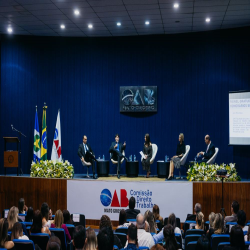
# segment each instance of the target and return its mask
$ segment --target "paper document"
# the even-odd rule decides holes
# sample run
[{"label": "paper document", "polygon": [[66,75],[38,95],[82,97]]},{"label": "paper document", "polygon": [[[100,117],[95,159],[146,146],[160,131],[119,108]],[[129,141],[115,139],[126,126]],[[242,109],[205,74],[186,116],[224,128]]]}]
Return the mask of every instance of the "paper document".
[{"label": "paper document", "polygon": [[140,155],[144,158],[142,159],[146,159],[146,158],[143,152],[141,151],[140,150]]}]

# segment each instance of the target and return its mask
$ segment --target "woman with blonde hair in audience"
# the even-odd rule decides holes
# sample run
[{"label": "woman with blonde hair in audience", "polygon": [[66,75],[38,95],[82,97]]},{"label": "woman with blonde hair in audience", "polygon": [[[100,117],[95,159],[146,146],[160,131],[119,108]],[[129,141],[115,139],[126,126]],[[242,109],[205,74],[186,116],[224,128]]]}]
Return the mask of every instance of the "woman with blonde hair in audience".
[{"label": "woman with blonde hair in audience", "polygon": [[213,224],[214,224],[215,217],[215,213],[213,212],[212,211],[209,215],[209,229],[207,231],[207,237],[209,240],[210,242],[211,235],[214,234]]},{"label": "woman with blonde hair in audience", "polygon": [[149,232],[152,233],[157,233],[157,230],[155,220],[153,213],[149,210],[147,210],[144,215],[145,219],[145,221],[147,221],[149,225]]},{"label": "woman with blonde hair in audience", "polygon": [[218,214],[215,214],[215,217],[213,225],[214,234],[220,234],[224,233],[224,221],[223,217],[220,213],[216,213]]},{"label": "woman with blonde hair in audience", "polygon": [[86,230],[86,237],[87,241],[86,242],[84,245],[84,250],[96,250],[97,246],[97,239],[96,234],[94,230],[95,229],[88,228],[90,229]]},{"label": "woman with blonde hair in audience", "polygon": [[63,214],[61,210],[57,210],[55,214],[54,223],[51,224],[51,228],[60,228],[64,229],[68,243],[69,242],[71,241],[71,237],[70,235],[67,227],[64,223],[64,219]]},{"label": "woman with blonde hair in audience", "polygon": [[163,218],[160,216],[159,211],[159,206],[155,204],[153,207],[153,213],[155,220],[159,220],[162,225],[163,225]]},{"label": "woman with blonde hair in audience", "polygon": [[0,246],[1,248],[10,249],[14,248],[14,244],[13,241],[8,241],[8,221],[6,219],[2,218],[1,220],[0,218]]},{"label": "woman with blonde hair in audience", "polygon": [[195,229],[199,229],[204,230],[204,214],[202,212],[198,212],[200,213],[196,214],[196,224]]},{"label": "woman with blonde hair in audience", "polygon": [[26,235],[23,235],[23,229],[21,223],[17,222],[16,222],[13,227],[11,235],[11,240],[16,239],[30,240],[29,239]]},{"label": "woman with blonde hair in audience", "polygon": [[9,226],[8,231],[11,231],[15,223],[18,222],[18,211],[19,211],[17,207],[13,206],[9,211],[7,219],[8,221]]},{"label": "woman with blonde hair in audience", "polygon": [[46,233],[50,235],[51,235],[51,233],[48,227],[43,227],[42,222],[43,217],[42,216],[41,212],[38,210],[36,210],[34,214],[33,221],[33,223],[30,230],[31,233]]}]

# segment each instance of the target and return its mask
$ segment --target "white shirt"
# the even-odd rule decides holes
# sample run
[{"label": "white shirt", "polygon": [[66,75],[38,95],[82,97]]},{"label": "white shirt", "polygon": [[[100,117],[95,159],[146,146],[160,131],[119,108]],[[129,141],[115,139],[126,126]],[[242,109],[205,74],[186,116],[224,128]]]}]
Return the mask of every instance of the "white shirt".
[{"label": "white shirt", "polygon": [[138,241],[138,245],[140,246],[144,246],[149,247],[150,250],[151,248],[151,247],[155,245],[154,240],[151,234],[147,232],[143,229],[138,229],[137,231]]},{"label": "white shirt", "polygon": [[28,240],[30,239],[25,235],[21,236],[17,239]]}]

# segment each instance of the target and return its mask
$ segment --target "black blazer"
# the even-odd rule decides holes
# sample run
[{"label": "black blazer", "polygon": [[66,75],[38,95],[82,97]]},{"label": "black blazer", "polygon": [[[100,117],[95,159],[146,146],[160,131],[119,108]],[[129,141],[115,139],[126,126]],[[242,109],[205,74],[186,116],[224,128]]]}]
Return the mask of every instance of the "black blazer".
[{"label": "black blazer", "polygon": [[[119,141],[119,152],[122,153],[122,151],[126,149],[126,144],[125,146],[121,143]],[[114,149],[114,147],[117,143],[116,142],[112,142],[111,147],[110,145],[110,150],[113,149]],[[111,151],[111,159],[113,157],[113,153]]]},{"label": "black blazer", "polygon": [[205,152],[203,156],[203,158],[208,160],[214,155],[215,151],[215,147],[213,143],[211,142],[210,146],[209,147],[207,154],[205,149]]},{"label": "black blazer", "polygon": [[125,210],[127,218],[128,219],[136,219],[136,217],[140,212],[140,210],[134,209],[127,209]]},{"label": "black blazer", "polygon": [[[80,158],[85,157],[85,151],[83,146],[83,142],[82,144],[79,144],[78,153],[78,155]],[[93,154],[94,156],[94,153],[91,147],[87,142],[86,144],[89,150],[89,152]]]}]

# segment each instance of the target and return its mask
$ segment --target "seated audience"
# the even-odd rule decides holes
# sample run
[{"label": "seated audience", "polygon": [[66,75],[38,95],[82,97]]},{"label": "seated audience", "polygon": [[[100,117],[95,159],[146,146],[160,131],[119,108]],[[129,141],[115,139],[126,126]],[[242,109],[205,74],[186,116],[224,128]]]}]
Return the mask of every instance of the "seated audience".
[{"label": "seated audience", "polygon": [[73,245],[75,248],[75,250],[81,250],[83,249],[86,242],[87,241],[86,236],[86,232],[85,228],[81,225],[77,226],[76,226],[73,233]]},{"label": "seated audience", "polygon": [[145,219],[143,215],[142,214],[138,214],[136,220],[137,231],[138,241],[138,245],[141,246],[145,246],[151,248],[155,243],[153,238],[151,234],[145,231]]},{"label": "seated audience", "polygon": [[128,228],[127,239],[127,243],[128,241],[127,247],[123,250],[136,250],[138,246],[137,233],[137,229],[135,225],[133,224],[131,224]]},{"label": "seated audience", "polygon": [[146,232],[150,232],[150,229],[148,221],[145,220],[145,230]]},{"label": "seated audience", "polygon": [[244,235],[242,229],[239,225],[236,225],[232,227],[230,234],[230,246],[226,246],[225,245],[224,250],[245,250],[245,248]]},{"label": "seated audience", "polygon": [[8,221],[6,219],[2,218],[1,220],[0,218],[0,246],[1,248],[10,249],[14,249],[14,245],[13,241],[8,241],[8,226],[9,228]]},{"label": "seated audience", "polygon": [[[112,224],[110,219],[107,215],[103,215],[100,220],[99,230],[101,230],[103,228],[108,227],[112,229]],[[115,235],[114,236],[114,245],[115,245],[120,249],[124,248],[123,247],[119,238]]]},{"label": "seated audience", "polygon": [[208,238],[204,235],[203,235],[198,239],[196,247],[197,250],[208,250],[212,249],[210,247],[210,242]]},{"label": "seated audience", "polygon": [[33,208],[31,207],[29,207],[27,213],[25,217],[25,222],[32,222],[33,220],[33,214],[34,216]]},{"label": "seated audience", "polygon": [[200,213],[196,214],[196,224],[195,229],[205,230],[204,229],[204,214],[202,212],[198,212]]},{"label": "seated audience", "polygon": [[30,230],[31,233],[46,233],[50,235],[51,235],[51,233],[48,227],[43,227],[42,224],[42,218],[43,220],[41,212],[38,210],[36,210],[34,214],[33,221],[33,223]]},{"label": "seated audience", "polygon": [[237,224],[241,227],[243,231],[248,231],[248,226],[245,225],[246,221],[246,214],[243,210],[239,210],[237,214]]},{"label": "seated audience", "polygon": [[52,218],[53,213],[51,208],[49,206],[49,220],[53,220],[53,216]]},{"label": "seated audience", "polygon": [[203,151],[199,152],[195,158],[195,162],[196,161],[199,163],[206,162],[214,155],[215,151],[215,147],[211,140],[209,135],[206,135],[205,138],[205,142],[207,146],[206,150],[204,153]]},{"label": "seated audience", "polygon": [[49,208],[48,204],[44,202],[41,207],[42,221],[42,225],[43,227],[47,227],[50,228],[51,226],[51,221],[49,221]]},{"label": "seated audience", "polygon": [[71,216],[68,210],[63,210],[64,223],[67,224],[73,224],[73,222],[71,218]]},{"label": "seated audience", "polygon": [[96,250],[97,246],[97,237],[95,232],[94,229],[88,228],[86,231],[86,238],[87,240],[85,244],[84,245],[84,250]]},{"label": "seated audience", "polygon": [[152,212],[148,210],[147,210],[144,215],[145,219],[145,221],[147,221],[149,225],[149,232],[152,233],[157,233],[157,231],[154,217]]},{"label": "seated audience", "polygon": [[55,236],[54,236],[50,237],[50,238],[47,244],[46,250],[61,250],[61,242],[59,238]]},{"label": "seated audience", "polygon": [[246,241],[250,241],[250,227],[248,227],[248,229],[247,233],[244,237],[245,242]]},{"label": "seated audience", "polygon": [[209,214],[209,229],[207,231],[207,237],[209,241],[210,241],[212,233],[213,235],[214,233],[214,226],[215,214],[216,213],[212,212]]},{"label": "seated audience", "polygon": [[113,228],[107,227],[103,227],[99,232],[97,236],[98,245],[97,250],[113,250],[113,246],[115,245],[114,240],[114,235],[112,229]]},{"label": "seated audience", "polygon": [[163,235],[164,233],[164,242],[163,244],[165,249],[170,250],[177,250],[178,248],[177,242],[175,236],[174,229],[172,225],[169,224],[164,227]]},{"label": "seated audience", "polygon": [[30,240],[29,239],[26,235],[23,235],[23,229],[21,223],[17,222],[16,222],[13,227],[11,235],[11,240],[16,239]]},{"label": "seated audience", "polygon": [[25,202],[24,198],[20,198],[18,202],[18,203],[19,214],[25,214],[27,211],[28,210],[26,204],[25,206]]},{"label": "seated audience", "polygon": [[12,231],[12,229],[15,223],[18,222],[18,208],[14,206],[10,208],[7,219],[8,220],[8,224],[9,226],[8,231]]},{"label": "seated audience", "polygon": [[164,250],[164,247],[162,245],[158,244],[154,245],[150,250]]},{"label": "seated audience", "polygon": [[140,212],[140,210],[134,209],[135,207],[136,202],[134,197],[132,197],[134,196],[130,197],[129,202],[129,209],[124,210],[126,211],[127,219],[136,219],[136,217]]},{"label": "seated audience", "polygon": [[230,216],[226,216],[224,222],[225,226],[227,222],[237,222],[237,214],[239,210],[239,203],[237,201],[233,201],[231,205],[231,211],[232,215]]},{"label": "seated audience", "polygon": [[71,237],[68,230],[67,226],[63,223],[64,221],[63,214],[61,210],[57,210],[55,214],[55,216],[54,223],[51,224],[51,228],[60,228],[64,229],[66,236],[67,241],[69,242],[71,241]]},{"label": "seated audience", "polygon": [[163,223],[163,219],[160,215],[159,210],[159,206],[155,204],[153,207],[153,213],[155,220],[159,220],[162,225],[163,225],[164,221]]},{"label": "seated audience", "polygon": [[214,232],[210,234],[212,235],[213,233],[216,234],[223,234],[224,232],[224,222],[223,217],[220,213],[216,213],[215,216],[214,221],[213,228],[214,229],[210,230]]},{"label": "seated audience", "polygon": [[121,211],[120,209],[119,220],[119,224],[118,228],[123,227],[128,227],[129,225],[130,224],[126,222],[127,220],[126,212],[123,208]]},{"label": "seated audience", "polygon": [[182,234],[181,231],[181,229],[180,228],[176,226],[176,217],[174,213],[171,213],[168,218],[168,224],[172,225],[174,229],[174,233],[181,234]]},{"label": "seated audience", "polygon": [[186,220],[187,221],[195,221],[196,219],[196,214],[200,212],[201,212],[201,204],[200,203],[196,203],[194,209],[194,214],[188,214]]}]

